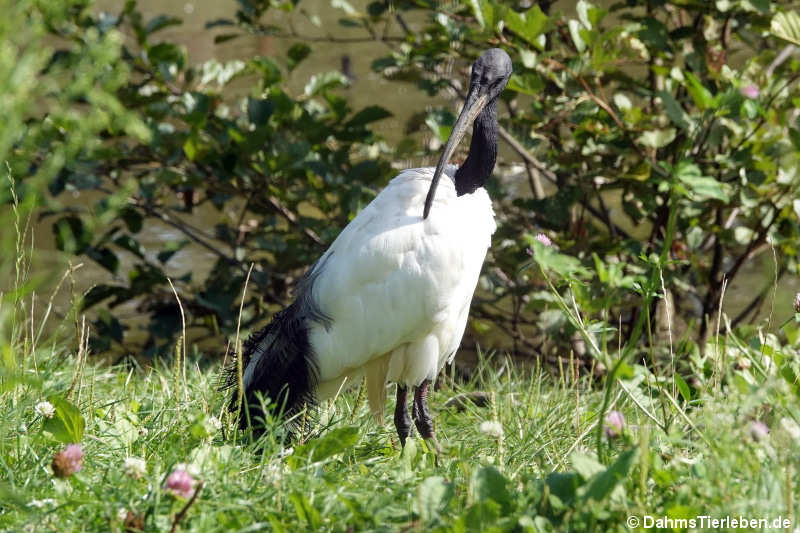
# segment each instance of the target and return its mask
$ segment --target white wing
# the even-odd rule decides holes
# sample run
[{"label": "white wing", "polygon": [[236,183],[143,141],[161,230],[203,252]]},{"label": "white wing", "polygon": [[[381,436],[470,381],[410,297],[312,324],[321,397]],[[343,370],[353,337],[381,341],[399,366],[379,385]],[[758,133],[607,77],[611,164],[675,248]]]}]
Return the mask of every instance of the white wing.
[{"label": "white wing", "polygon": [[450,166],[442,178],[429,218],[422,220],[423,206],[434,168],[409,169],[396,177],[341,233],[317,264],[312,294],[319,308],[333,320],[330,328],[314,323],[309,337],[317,358],[321,385],[347,375],[354,376],[373,360],[386,356],[384,378],[416,384],[435,375],[461,342],[470,302],[495,225],[490,201],[484,189],[457,198],[451,177],[456,167]]}]

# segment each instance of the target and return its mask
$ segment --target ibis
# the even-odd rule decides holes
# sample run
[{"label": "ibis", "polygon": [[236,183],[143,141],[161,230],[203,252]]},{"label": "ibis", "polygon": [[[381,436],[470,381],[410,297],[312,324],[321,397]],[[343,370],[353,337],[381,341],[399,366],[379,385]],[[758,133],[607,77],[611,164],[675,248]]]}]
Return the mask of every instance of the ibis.
[{"label": "ibis", "polygon": [[[512,73],[512,61],[502,49],[486,50],[472,65],[468,95],[436,167],[409,169],[400,173],[348,224],[297,285],[293,302],[274,316],[271,322],[244,342],[239,373],[231,382],[234,392],[230,408],[239,411],[242,427],[263,418],[261,395],[288,417],[297,414],[306,406],[333,396],[346,387],[365,379],[370,411],[382,421],[388,383],[396,383],[395,427],[402,447],[410,434],[412,418],[420,435],[440,450],[427,402],[431,384],[445,364],[453,360],[465,330],[471,301],[496,224],[490,199],[483,186],[493,171],[497,156],[498,100]],[[460,167],[448,163],[472,122],[473,127],[469,153]],[[409,417],[408,392],[413,388],[412,413]]]}]

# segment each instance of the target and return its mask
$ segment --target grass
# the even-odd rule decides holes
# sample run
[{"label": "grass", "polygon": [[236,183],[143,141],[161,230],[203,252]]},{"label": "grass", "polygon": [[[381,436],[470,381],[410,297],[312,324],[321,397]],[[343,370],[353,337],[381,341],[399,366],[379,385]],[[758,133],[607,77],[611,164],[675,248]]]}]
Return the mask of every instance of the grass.
[{"label": "grass", "polygon": [[[148,531],[360,530],[570,530],[625,531],[628,516],[688,518],[696,516],[797,519],[798,405],[796,391],[784,376],[768,372],[759,378],[749,369],[729,376],[730,386],[702,393],[679,415],[675,407],[665,431],[643,412],[656,412],[655,388],[646,386],[645,369],[637,367],[636,372],[612,398],[612,408],[623,412],[628,423],[621,437],[603,439],[605,465],[597,461],[593,435],[603,392],[588,382],[506,364],[501,375],[497,363],[484,358],[472,382],[455,385],[449,379],[432,397],[440,439],[445,449],[438,466],[423,441],[413,440],[401,454],[391,423],[377,425],[354,389],[322,406],[313,438],[288,448],[281,445],[281,427],[271,424],[264,438],[255,443],[236,433],[221,408],[225,400],[216,390],[218,367],[189,366],[184,384],[182,371],[161,364],[149,369],[108,368],[90,363],[68,351],[54,350],[14,380],[6,373],[2,379],[0,447],[0,531],[124,531],[127,512],[141,516]],[[79,438],[85,453],[83,469],[65,480],[52,476],[52,456],[65,445],[54,424],[36,413],[35,404],[48,399],[74,405],[86,426]],[[167,475],[182,462],[203,486],[191,504],[163,489]],[[468,402],[462,411],[443,402],[457,393],[485,391],[491,400],[482,408]],[[127,457],[144,458],[147,470],[139,480],[125,474],[124,462]],[[753,438],[753,420],[763,420],[771,430],[768,436]],[[480,429],[486,421],[500,423],[502,436]]]}]

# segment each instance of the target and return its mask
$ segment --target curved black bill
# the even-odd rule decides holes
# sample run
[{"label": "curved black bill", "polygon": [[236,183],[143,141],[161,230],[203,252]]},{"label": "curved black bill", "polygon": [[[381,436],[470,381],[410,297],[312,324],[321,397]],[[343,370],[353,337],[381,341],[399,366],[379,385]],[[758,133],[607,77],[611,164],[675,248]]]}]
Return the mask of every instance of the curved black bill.
[{"label": "curved black bill", "polygon": [[469,126],[483,109],[487,102],[487,94],[479,94],[479,89],[471,89],[468,95],[464,106],[454,126],[450,136],[443,150],[442,154],[435,170],[425,202],[423,214],[423,219],[428,217],[434,198],[436,189],[443,170],[465,133]]}]

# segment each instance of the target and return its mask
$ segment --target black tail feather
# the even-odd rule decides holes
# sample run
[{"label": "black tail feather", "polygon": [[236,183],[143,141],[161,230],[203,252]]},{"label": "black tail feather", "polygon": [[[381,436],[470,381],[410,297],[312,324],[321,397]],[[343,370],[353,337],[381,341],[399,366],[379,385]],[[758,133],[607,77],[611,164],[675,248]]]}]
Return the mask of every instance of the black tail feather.
[{"label": "black tail feather", "polygon": [[[248,338],[243,344],[241,366],[235,357],[223,375],[221,388],[233,390],[229,406],[230,412],[239,412],[239,424],[242,428],[262,426],[265,416],[259,396],[269,400],[268,408],[273,416],[280,416],[285,420],[294,416],[307,407],[314,407],[319,374],[315,355],[309,339],[310,328],[315,321],[328,326],[331,320],[317,308],[311,296],[311,287],[316,276],[315,267],[309,270],[314,273],[305,277],[299,284],[297,297],[293,303],[276,314],[268,325]],[[239,384],[244,385],[240,404]]]}]

